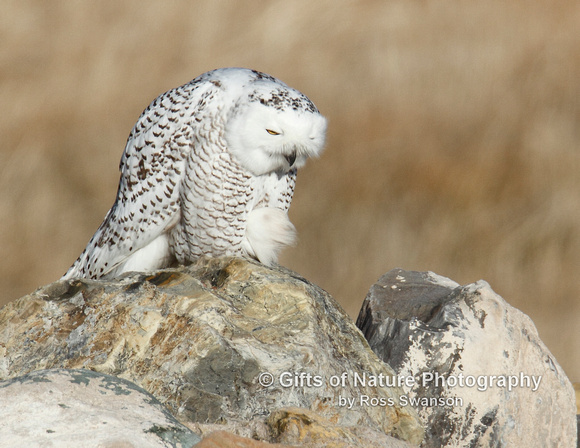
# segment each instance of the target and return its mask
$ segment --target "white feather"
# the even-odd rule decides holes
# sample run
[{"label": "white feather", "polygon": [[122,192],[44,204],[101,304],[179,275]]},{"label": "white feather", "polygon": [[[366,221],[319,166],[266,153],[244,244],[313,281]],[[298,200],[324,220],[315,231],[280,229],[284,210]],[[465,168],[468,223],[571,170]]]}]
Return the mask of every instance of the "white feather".
[{"label": "white feather", "polygon": [[249,213],[247,223],[246,236],[242,244],[244,249],[249,256],[257,259],[265,265],[270,266],[277,262],[278,255],[281,249],[285,246],[294,245],[297,239],[295,227],[290,221],[286,212],[277,208],[269,208],[265,207],[256,209]]}]

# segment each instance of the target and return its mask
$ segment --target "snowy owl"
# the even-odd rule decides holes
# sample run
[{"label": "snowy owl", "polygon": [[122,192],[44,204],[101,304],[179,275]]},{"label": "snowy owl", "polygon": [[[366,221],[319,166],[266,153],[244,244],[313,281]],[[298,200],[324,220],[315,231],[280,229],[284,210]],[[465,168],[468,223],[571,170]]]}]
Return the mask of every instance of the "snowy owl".
[{"label": "snowy owl", "polygon": [[295,186],[296,170],[304,165],[307,159],[321,154],[325,140],[326,120],[306,96],[273,77],[254,70],[238,68],[225,68],[207,72],[186,84],[160,95],[141,115],[129,136],[120,164],[121,177],[115,202],[85,249],[63,278],[112,278],[128,271],[149,271],[169,266],[176,262],[182,264],[202,256],[237,256],[255,259],[266,265],[275,264],[281,247],[295,243],[295,230],[287,215]]}]

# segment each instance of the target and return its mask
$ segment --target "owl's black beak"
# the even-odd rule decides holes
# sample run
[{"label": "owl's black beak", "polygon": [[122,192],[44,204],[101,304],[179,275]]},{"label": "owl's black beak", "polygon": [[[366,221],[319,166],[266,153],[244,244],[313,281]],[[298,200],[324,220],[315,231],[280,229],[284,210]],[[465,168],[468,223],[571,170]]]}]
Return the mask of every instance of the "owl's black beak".
[{"label": "owl's black beak", "polygon": [[292,167],[295,162],[296,158],[296,152],[294,152],[290,154],[284,156],[285,158],[288,162],[290,167]]}]

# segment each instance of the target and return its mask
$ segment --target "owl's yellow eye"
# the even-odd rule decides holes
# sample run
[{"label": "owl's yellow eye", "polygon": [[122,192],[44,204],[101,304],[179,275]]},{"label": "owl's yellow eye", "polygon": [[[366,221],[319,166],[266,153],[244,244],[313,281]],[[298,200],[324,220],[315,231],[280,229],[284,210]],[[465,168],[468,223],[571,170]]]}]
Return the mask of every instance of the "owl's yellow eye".
[{"label": "owl's yellow eye", "polygon": [[265,130],[269,133],[267,134],[274,135],[280,135],[280,133],[269,129],[267,129]]}]

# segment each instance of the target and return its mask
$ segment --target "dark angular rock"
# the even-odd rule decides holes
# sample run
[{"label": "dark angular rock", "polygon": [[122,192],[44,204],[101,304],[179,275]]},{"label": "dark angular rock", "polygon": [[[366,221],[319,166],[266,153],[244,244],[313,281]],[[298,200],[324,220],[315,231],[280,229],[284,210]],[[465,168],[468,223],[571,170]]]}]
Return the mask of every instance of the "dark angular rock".
[{"label": "dark angular rock", "polygon": [[429,272],[415,272],[396,269],[384,275],[369,291],[362,308],[357,323],[374,351],[402,377],[415,380],[411,386],[404,385],[405,401],[413,400],[426,429],[424,447],[446,447],[457,446],[486,447],[491,446],[576,447],[575,405],[572,385],[555,359],[539,338],[535,327],[529,317],[509,305],[483,281],[464,286]]}]

